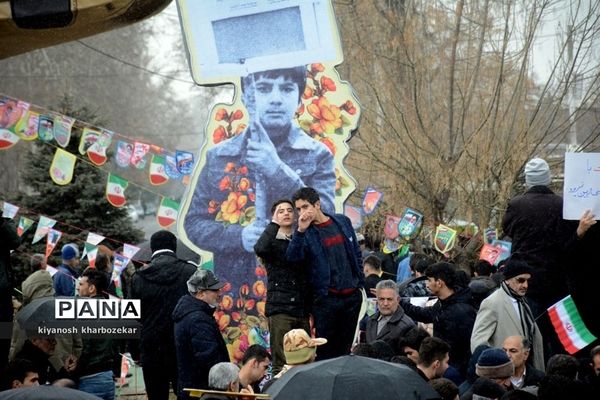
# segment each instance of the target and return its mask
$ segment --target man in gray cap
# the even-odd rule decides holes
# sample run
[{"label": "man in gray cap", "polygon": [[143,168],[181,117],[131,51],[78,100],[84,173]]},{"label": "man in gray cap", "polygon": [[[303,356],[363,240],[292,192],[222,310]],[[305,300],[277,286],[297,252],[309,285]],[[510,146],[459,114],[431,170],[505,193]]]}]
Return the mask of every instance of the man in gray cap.
[{"label": "man in gray cap", "polygon": [[[533,272],[527,293],[534,317],[538,317],[550,306],[568,294],[564,270],[562,269],[564,253],[564,245],[575,232],[577,224],[562,218],[563,200],[548,187],[551,182],[550,169],[546,161],[540,158],[534,158],[527,163],[524,168],[527,191],[522,195],[518,195],[509,202],[502,224],[503,232],[512,239],[512,251],[533,268]],[[558,345],[557,349],[552,345],[544,350],[547,357],[562,349],[548,318],[544,317],[538,321],[544,340]]]},{"label": "man in gray cap", "polygon": [[182,390],[185,388],[208,389],[209,372],[212,366],[218,363],[230,361],[226,345],[213,315],[221,296],[221,290],[226,283],[221,282],[210,270],[197,270],[187,282],[188,294],[181,297],[173,313],[174,326],[178,371],[178,399],[189,399],[188,393]]}]

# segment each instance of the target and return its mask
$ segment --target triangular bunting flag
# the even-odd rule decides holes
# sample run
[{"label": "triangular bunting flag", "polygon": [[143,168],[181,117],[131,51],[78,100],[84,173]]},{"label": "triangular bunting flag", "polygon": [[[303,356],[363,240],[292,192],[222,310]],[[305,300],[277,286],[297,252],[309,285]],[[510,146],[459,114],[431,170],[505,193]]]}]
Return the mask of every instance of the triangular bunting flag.
[{"label": "triangular bunting flag", "polygon": [[35,221],[26,217],[21,216],[18,223],[17,232],[18,236],[20,237],[32,226]]},{"label": "triangular bunting flag", "polygon": [[70,183],[72,179],[75,165],[77,157],[69,152],[59,148],[57,148],[52,162],[50,168],[50,176],[53,182],[59,185],[66,185]]},{"label": "triangular bunting flag", "polygon": [[171,225],[176,222],[179,210],[179,203],[171,199],[164,197],[161,202],[161,203],[157,212],[157,220],[160,226],[165,228]]},{"label": "triangular bunting flag", "polygon": [[56,141],[61,147],[66,148],[70,140],[72,128],[75,121],[75,119],[66,116],[60,115],[56,115],[54,118],[54,137]]},{"label": "triangular bunting flag", "polygon": [[107,159],[106,152],[111,143],[114,133],[104,129],[98,137],[97,141],[90,146],[87,151],[88,158],[96,165],[101,166],[106,163]]},{"label": "triangular bunting flag", "polygon": [[54,229],[49,229],[48,232],[47,236],[47,240],[45,256],[46,260],[48,258],[56,246],[62,235],[62,232],[58,231]]},{"label": "triangular bunting flag", "polygon": [[32,244],[34,244],[41,240],[48,232],[48,230],[54,226],[56,222],[56,220],[51,219],[44,216],[40,216],[36,230],[34,234],[34,238],[33,239]]},{"label": "triangular bunting flag", "polygon": [[121,207],[126,204],[125,191],[128,185],[128,181],[115,175],[109,173],[107,183],[106,196],[110,204],[116,207]]},{"label": "triangular bunting flag", "polygon": [[[89,232],[85,243],[89,243],[95,246],[96,246],[105,239],[105,237],[101,235],[91,232]],[[83,259],[86,255],[86,248],[84,245],[84,250],[82,253],[81,259]]]},{"label": "triangular bunting flag", "polygon": [[19,207],[10,203],[4,201],[3,206],[3,210],[2,217],[11,219],[15,217],[19,209]]},{"label": "triangular bunting flag", "polygon": [[127,258],[131,260],[140,249],[139,247],[129,244],[125,243],[123,249],[123,255]]},{"label": "triangular bunting flag", "polygon": [[87,257],[89,263],[89,267],[91,268],[95,268],[95,263],[97,256],[98,250],[98,246],[94,245],[90,243],[85,243],[84,247],[84,251]]},{"label": "triangular bunting flag", "polygon": [[149,177],[151,185],[161,185],[167,182],[169,179],[165,169],[165,157],[156,155],[153,155],[150,166],[149,171]]}]

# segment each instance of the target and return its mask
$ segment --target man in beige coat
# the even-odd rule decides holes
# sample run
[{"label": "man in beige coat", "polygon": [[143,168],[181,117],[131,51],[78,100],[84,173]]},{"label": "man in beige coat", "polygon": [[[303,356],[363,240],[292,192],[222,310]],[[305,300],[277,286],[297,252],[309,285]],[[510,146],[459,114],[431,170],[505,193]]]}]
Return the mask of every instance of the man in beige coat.
[{"label": "man in beige coat", "polygon": [[527,263],[513,257],[507,263],[503,271],[504,280],[499,288],[482,302],[476,318],[471,337],[471,351],[483,343],[492,347],[502,347],[504,340],[510,336],[519,335],[525,338],[532,344],[530,357],[533,367],[544,372],[543,340],[541,334],[525,298],[528,286],[528,282],[531,277],[532,269]]}]

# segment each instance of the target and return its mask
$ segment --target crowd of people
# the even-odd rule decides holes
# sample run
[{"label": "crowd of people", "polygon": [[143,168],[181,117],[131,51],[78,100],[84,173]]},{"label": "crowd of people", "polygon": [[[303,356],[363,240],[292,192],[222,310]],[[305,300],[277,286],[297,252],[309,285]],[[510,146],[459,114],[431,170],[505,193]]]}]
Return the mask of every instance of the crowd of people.
[{"label": "crowd of people", "polygon": [[[228,398],[233,393],[258,393],[266,391],[285,374],[298,366],[350,354],[403,364],[435,389],[442,399],[527,399],[600,398],[600,347],[597,339],[575,355],[567,355],[545,311],[549,306],[571,294],[589,331],[598,338],[600,326],[596,316],[600,301],[594,290],[600,274],[591,255],[599,234],[594,215],[586,211],[578,223],[562,219],[562,199],[550,190],[550,170],[546,162],[535,158],[525,165],[527,192],[511,200],[502,223],[503,233],[512,240],[512,255],[497,266],[480,259],[471,265],[458,265],[426,251],[382,256],[378,249],[364,249],[365,237],[355,232],[348,217],[322,210],[318,191],[307,186],[296,191],[291,198],[273,202],[271,219],[254,246],[254,252],[266,269],[268,281],[265,314],[269,323],[270,349],[257,344],[248,347],[239,366],[232,363],[222,333],[213,315],[218,306],[226,282],[213,272],[176,258],[177,238],[166,230],[151,235],[152,261],[137,270],[129,283],[128,297],[141,300],[142,315],[139,357],[148,399],[167,399],[171,390],[182,400],[191,397],[187,388],[221,391],[203,394],[204,399]],[[116,356],[129,345],[109,338],[62,337],[24,337],[14,334],[10,351],[0,354],[3,360],[10,360],[3,374],[3,389],[49,384],[73,387],[107,400],[115,397]],[[101,298],[111,291],[107,273],[102,267],[88,268],[80,273],[78,246],[69,243],[61,249],[62,264],[53,278],[44,270],[44,257],[34,256],[31,263],[37,270],[22,284],[24,305],[36,298],[59,295]],[[10,267],[9,250],[19,243],[11,220],[2,221],[2,280]],[[377,305],[374,311],[361,317],[361,307],[370,301]],[[3,313],[7,314],[7,299],[3,290]],[[428,298],[427,304],[417,304],[415,298]],[[408,268],[408,274],[400,273],[400,268]]]}]

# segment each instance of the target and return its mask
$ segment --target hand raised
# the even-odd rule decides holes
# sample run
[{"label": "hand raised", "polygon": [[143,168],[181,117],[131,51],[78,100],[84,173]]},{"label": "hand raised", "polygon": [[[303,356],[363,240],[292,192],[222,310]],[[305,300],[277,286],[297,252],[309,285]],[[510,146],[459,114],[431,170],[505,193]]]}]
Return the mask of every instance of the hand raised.
[{"label": "hand raised", "polygon": [[591,212],[591,210],[586,210],[582,216],[579,222],[579,223],[577,230],[577,237],[582,238],[590,227],[595,224],[596,224],[595,216],[596,215]]}]

